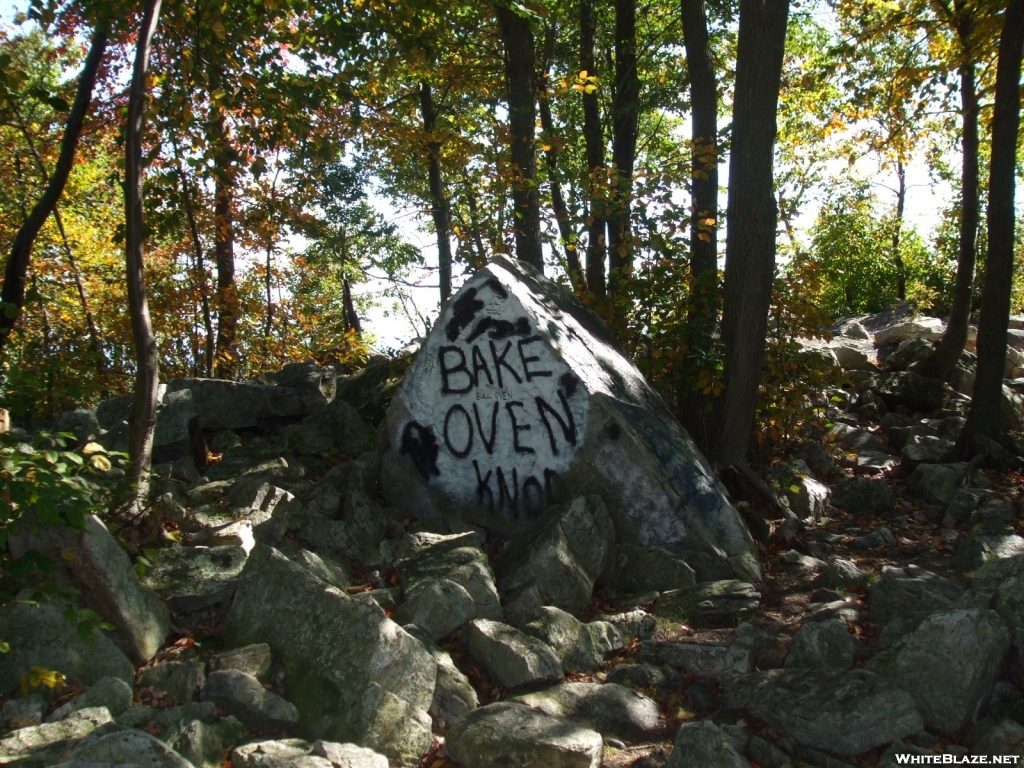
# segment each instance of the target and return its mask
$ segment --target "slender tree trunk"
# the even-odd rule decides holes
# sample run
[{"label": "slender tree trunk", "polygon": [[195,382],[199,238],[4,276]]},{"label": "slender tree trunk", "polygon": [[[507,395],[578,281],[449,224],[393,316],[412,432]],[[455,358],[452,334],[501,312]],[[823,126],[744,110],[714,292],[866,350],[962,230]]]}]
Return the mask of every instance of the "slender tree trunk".
[{"label": "slender tree trunk", "polygon": [[217,312],[217,329],[214,369],[216,378],[234,380],[238,374],[237,331],[239,307],[234,265],[232,205],[234,170],[229,154],[230,148],[224,114],[215,102],[211,107],[211,131],[215,146],[214,169],[215,198],[214,203],[214,249],[217,274],[217,290],[215,301]]},{"label": "slender tree trunk", "polygon": [[691,273],[696,276],[717,272],[718,190],[718,152],[717,129],[718,89],[711,54],[704,0],[682,0],[682,22],[690,84],[692,122],[691,137],[691,162],[692,210],[690,235],[691,257]]},{"label": "slender tree trunk", "polygon": [[974,285],[977,233],[979,218],[979,158],[978,103],[973,62],[967,61],[960,68],[962,111],[962,175],[959,253],[953,299],[949,323],[935,351],[914,369],[922,375],[945,380],[951,375],[967,340]]},{"label": "slender tree trunk", "polygon": [[957,442],[957,452],[963,455],[977,450],[984,439],[998,439],[1003,436],[999,419],[1007,341],[1014,256],[1015,182],[1018,133],[1020,121],[1020,85],[1022,54],[1024,46],[1024,0],[1010,0],[1006,9],[1000,41],[997,68],[994,112],[992,122],[991,163],[988,206],[988,247],[978,337],[978,364],[973,396],[966,424]]},{"label": "slender tree trunk", "polygon": [[463,180],[466,190],[466,197],[470,220],[470,227],[477,258],[479,259],[481,266],[486,262],[486,251],[482,237],[478,211],[478,206],[474,189],[467,170],[463,167]]},{"label": "slender tree trunk", "polygon": [[565,257],[565,268],[573,290],[579,292],[585,289],[584,275],[576,240],[572,229],[570,216],[558,177],[559,147],[559,138],[555,131],[550,102],[550,92],[548,86],[551,63],[554,57],[557,28],[553,25],[548,25],[545,37],[545,59],[538,89],[541,124],[546,146],[545,158],[553,212],[554,212]]},{"label": "slender tree trunk", "polygon": [[431,87],[425,80],[420,87],[420,102],[429,166],[428,172],[431,209],[437,240],[439,264],[440,304],[443,310],[451,294],[452,264],[450,214],[449,203],[444,194],[442,182],[440,160],[440,144],[434,135],[436,124],[436,116]]},{"label": "slender tree trunk", "polygon": [[137,361],[133,403],[130,420],[128,480],[134,491],[132,511],[137,514],[147,502],[158,399],[159,373],[158,349],[151,322],[146,294],[144,268],[145,234],[142,181],[142,144],[145,116],[147,80],[151,42],[159,19],[161,0],[147,0],[138,36],[129,96],[127,122],[125,135],[126,168],[125,175],[126,265],[129,310]]},{"label": "slender tree trunk", "polygon": [[205,333],[204,346],[205,359],[204,364],[204,375],[211,378],[213,374],[213,363],[215,352],[215,340],[208,286],[208,278],[205,265],[204,251],[192,202],[192,191],[183,169],[179,168],[179,173],[182,183],[183,205],[188,223],[194,253],[196,278],[200,292],[202,313]]},{"label": "slender tree trunk", "polygon": [[720,465],[745,465],[754,420],[765,347],[765,337],[775,263],[776,207],[773,189],[773,148],[776,132],[776,116],[790,0],[741,0],[730,164],[722,337],[725,349],[724,371],[725,391],[719,402],[715,456]]},{"label": "slender tree trunk", "polygon": [[343,277],[343,301],[345,318],[348,325],[358,336],[362,334],[361,323],[357,312],[355,306],[348,277]]},{"label": "slender tree trunk", "polygon": [[26,281],[33,243],[47,218],[56,207],[71,171],[78,142],[89,106],[98,71],[107,42],[105,31],[95,30],[79,80],[74,101],[66,125],[56,166],[42,197],[33,208],[17,233],[6,265],[3,289],[0,295],[0,351],[6,343],[13,326],[23,307]]},{"label": "slender tree trunk", "polygon": [[898,184],[897,193],[897,203],[895,219],[892,237],[892,247],[893,259],[896,270],[897,286],[897,298],[906,301],[906,271],[901,252],[901,238],[906,199],[906,170],[901,158],[898,158],[896,167]]},{"label": "slender tree trunk", "polygon": [[[585,189],[588,197],[589,215],[587,222],[586,282],[588,291],[597,296],[606,295],[607,243],[608,225],[604,203],[598,202],[598,188],[607,185],[604,137],[601,121],[598,89],[588,93],[585,89],[582,95],[584,124],[583,129],[587,160],[588,176]],[[597,25],[594,0],[582,0],[580,6],[580,68],[590,76],[598,77],[595,53]]]},{"label": "slender tree trunk", "polygon": [[636,43],[636,0],[616,0],[615,45],[615,94],[613,108],[613,135],[612,158],[617,179],[615,187],[615,209],[611,217],[609,279],[609,291],[614,294],[617,284],[626,278],[631,270],[633,249],[631,224],[633,177],[638,136],[640,83],[637,66]]},{"label": "slender tree trunk", "polygon": [[517,258],[531,264],[543,272],[543,257],[540,232],[540,209],[536,175],[535,143],[536,105],[537,90],[536,85],[534,39],[529,20],[519,15],[507,7],[499,6],[497,10],[505,53],[505,64],[508,93],[511,163],[515,179],[513,186],[513,201],[515,212],[514,230]]}]

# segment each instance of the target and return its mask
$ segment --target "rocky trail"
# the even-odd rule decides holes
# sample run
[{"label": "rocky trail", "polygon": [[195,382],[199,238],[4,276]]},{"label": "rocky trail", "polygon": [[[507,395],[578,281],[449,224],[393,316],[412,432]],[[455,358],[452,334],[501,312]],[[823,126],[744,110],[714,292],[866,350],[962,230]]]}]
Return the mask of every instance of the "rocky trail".
[{"label": "rocky trail", "polygon": [[[848,380],[833,399],[830,434],[764,471],[786,514],[763,522],[769,538],[756,546],[757,562],[627,537],[628,520],[592,485],[539,512],[513,533],[494,533],[463,518],[410,515],[415,475],[387,469],[389,407],[410,367],[410,358],[376,359],[354,374],[298,363],[254,382],[170,381],[159,411],[155,503],[147,528],[119,531],[140,546],[133,562],[98,518],[80,532],[40,525],[11,537],[13,554],[35,549],[58,560],[57,581],[79,587],[82,600],[115,628],[84,641],[55,605],[19,603],[0,613],[0,635],[13,649],[0,657],[3,731],[0,764],[329,768],[560,766],[748,768],[896,766],[898,755],[1024,755],[1024,476],[940,461],[966,414],[973,356],[966,352],[951,384],[925,379],[906,369],[938,338],[939,321],[897,310],[840,324],[835,337],[808,350],[834,356]],[[113,451],[124,448],[128,402],[122,398],[64,415],[55,427]],[[1024,323],[1017,319],[1004,399],[1007,425],[1019,433],[1024,419]],[[62,671],[66,682],[52,689],[38,681],[39,669]],[[513,446],[529,435],[510,407]]]}]

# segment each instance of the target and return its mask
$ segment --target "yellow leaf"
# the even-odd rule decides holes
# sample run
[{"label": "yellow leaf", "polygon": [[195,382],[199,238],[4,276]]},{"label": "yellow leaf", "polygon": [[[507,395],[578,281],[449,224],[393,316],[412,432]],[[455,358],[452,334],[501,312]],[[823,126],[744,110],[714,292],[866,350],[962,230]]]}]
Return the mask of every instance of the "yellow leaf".
[{"label": "yellow leaf", "polygon": [[226,39],[226,31],[224,26],[221,22],[217,21],[212,24],[211,27],[218,39],[222,41]]},{"label": "yellow leaf", "polygon": [[93,467],[98,470],[104,472],[110,471],[112,467],[111,463],[107,457],[101,454],[95,454],[91,456],[90,461]]}]

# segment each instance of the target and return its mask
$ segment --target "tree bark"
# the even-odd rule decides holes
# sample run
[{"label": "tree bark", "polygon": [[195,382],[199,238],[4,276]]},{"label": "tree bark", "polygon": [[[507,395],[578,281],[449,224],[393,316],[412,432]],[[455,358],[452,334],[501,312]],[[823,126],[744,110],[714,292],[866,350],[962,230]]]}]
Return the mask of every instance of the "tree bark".
[{"label": "tree bark", "polygon": [[431,87],[428,82],[422,82],[420,88],[420,104],[429,164],[428,175],[431,209],[438,245],[440,295],[440,305],[442,309],[446,306],[451,293],[452,267],[451,235],[449,202],[444,194],[442,182],[440,160],[440,144],[433,135],[436,125],[436,116]]},{"label": "tree bark", "polygon": [[537,90],[536,86],[534,40],[529,20],[507,7],[498,6],[497,13],[504,47],[510,134],[511,166],[515,177],[512,188],[515,213],[514,230],[517,258],[543,271],[543,257],[540,233],[540,209],[536,175],[535,136]]},{"label": "tree bark", "polygon": [[235,380],[238,372],[237,347],[237,330],[239,306],[234,266],[232,202],[233,194],[233,167],[224,115],[218,105],[211,104],[211,129],[214,145],[214,183],[215,189],[214,212],[214,250],[217,273],[217,290],[215,301],[218,316],[214,369],[216,378]]},{"label": "tree bark", "polygon": [[992,132],[988,211],[988,248],[978,334],[978,361],[973,396],[966,424],[957,442],[956,451],[962,455],[975,452],[986,439],[998,441],[1003,436],[999,419],[1007,341],[1014,256],[1015,209],[1014,204],[1017,143],[1020,120],[1020,85],[1022,50],[1024,46],[1024,0],[1010,0],[1005,13],[999,47]]},{"label": "tree bark", "polygon": [[161,0],[147,0],[138,36],[132,77],[129,91],[128,112],[125,136],[126,169],[125,174],[126,270],[129,309],[136,355],[136,372],[133,403],[130,417],[128,482],[133,489],[132,511],[137,514],[147,502],[158,399],[159,363],[157,344],[152,328],[145,288],[144,260],[145,252],[145,227],[142,182],[142,144],[145,116],[147,79],[151,44],[160,14]]},{"label": "tree bark", "polygon": [[6,343],[24,304],[26,281],[33,243],[49,215],[55,210],[71,170],[78,142],[89,106],[98,71],[107,42],[107,32],[96,29],[79,80],[74,101],[66,125],[56,166],[43,195],[33,208],[17,233],[6,265],[3,289],[0,295],[0,351]]},{"label": "tree bark", "polygon": [[[607,226],[604,204],[597,201],[596,187],[607,184],[604,137],[601,121],[598,89],[588,93],[584,90],[582,95],[584,124],[583,129],[587,160],[588,176],[585,187],[588,195],[589,213],[587,225],[586,279],[587,291],[601,297],[606,294]],[[582,0],[580,7],[580,68],[590,76],[598,78],[595,53],[597,25],[594,0]]]},{"label": "tree bark", "polygon": [[897,298],[906,301],[906,270],[900,249],[902,228],[906,199],[906,170],[902,160],[897,158],[897,177],[898,183],[896,212],[892,240],[893,260],[896,268],[897,286]]},{"label": "tree bark", "polygon": [[632,267],[631,199],[633,186],[633,175],[638,137],[640,84],[637,66],[636,43],[636,0],[616,0],[615,45],[615,94],[613,108],[613,164],[617,178],[615,190],[615,210],[611,217],[609,290],[614,292],[617,283],[627,276]]},{"label": "tree bark", "polygon": [[192,191],[183,167],[179,167],[179,173],[182,183],[183,204],[188,222],[195,260],[195,271],[201,299],[201,304],[205,334],[204,355],[204,376],[212,377],[215,352],[215,336],[213,327],[203,247],[195,214],[191,199]]},{"label": "tree bark", "polygon": [[977,232],[979,220],[979,158],[978,105],[973,61],[965,61],[960,70],[962,113],[962,176],[959,250],[953,300],[949,323],[935,351],[914,369],[922,375],[945,380],[949,378],[954,369],[967,340],[974,284]]},{"label": "tree bark", "polygon": [[773,191],[773,148],[776,131],[776,116],[790,0],[741,0],[729,181],[722,337],[725,350],[724,368],[725,392],[718,404],[715,458],[722,466],[745,464],[753,426],[765,347],[765,336],[774,270],[777,211]]},{"label": "tree bark", "polygon": [[691,273],[695,276],[717,272],[718,190],[718,152],[717,129],[718,89],[711,54],[704,0],[682,0],[682,23],[690,85],[692,122],[691,139],[691,162],[692,210],[690,240],[691,250]]}]

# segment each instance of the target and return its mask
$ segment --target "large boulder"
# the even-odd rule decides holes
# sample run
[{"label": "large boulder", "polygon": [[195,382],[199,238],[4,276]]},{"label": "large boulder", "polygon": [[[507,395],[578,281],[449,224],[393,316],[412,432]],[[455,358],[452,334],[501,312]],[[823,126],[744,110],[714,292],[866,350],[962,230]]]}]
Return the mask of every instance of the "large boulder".
[{"label": "large boulder", "polygon": [[127,768],[194,768],[193,764],[176,752],[163,742],[146,732],[129,728],[116,728],[108,732],[102,732],[98,729],[84,739],[67,757],[67,766],[123,766]]},{"label": "large boulder", "polygon": [[603,743],[599,733],[560,717],[553,716],[520,703],[500,702],[477,709],[456,721],[448,732],[446,743],[448,751],[460,764],[477,768],[505,768],[510,765],[519,768],[598,768],[602,765]]},{"label": "large boulder", "polygon": [[0,636],[11,646],[11,651],[0,655],[0,695],[8,694],[17,688],[23,676],[34,666],[61,672],[69,684],[88,687],[105,677],[117,677],[130,685],[134,685],[135,669],[131,661],[98,629],[93,629],[91,639],[82,637],[74,624],[66,619],[60,607],[52,604],[35,605],[17,602],[13,607],[0,611]]},{"label": "large boulder", "polygon": [[868,604],[872,621],[880,625],[885,625],[897,619],[915,615],[926,616],[949,608],[962,593],[962,589],[954,583],[930,571],[911,564],[906,566],[883,566],[881,577],[870,587]]},{"label": "large boulder", "polygon": [[751,764],[739,752],[724,731],[710,720],[683,724],[675,736],[674,747],[665,768],[748,768]]},{"label": "large boulder", "polygon": [[271,548],[260,545],[255,548],[241,576],[235,599],[224,625],[224,635],[230,644],[239,646],[264,641],[288,669],[286,695],[299,708],[299,732],[310,737],[354,742],[385,753],[396,765],[412,765],[431,746],[429,709],[436,681],[436,664],[422,644],[399,627],[376,605],[351,599],[343,592],[317,579],[310,571]]},{"label": "large boulder", "polygon": [[144,577],[144,584],[158,593],[174,611],[181,613],[198,611],[227,601],[233,593],[246,562],[246,553],[243,547],[228,545],[209,547],[174,547],[162,551]]},{"label": "large boulder", "polygon": [[622,541],[647,546],[661,546],[677,554],[704,553],[728,564],[731,557],[743,560],[748,570],[755,553],[752,538],[701,454],[604,325],[565,289],[547,280],[523,263],[500,255],[463,285],[437,322],[416,357],[388,411],[387,425],[390,447],[383,457],[382,488],[389,501],[421,518],[447,516],[506,533],[526,528],[548,506],[580,494],[598,494],[606,500]]},{"label": "large boulder", "polygon": [[788,669],[754,673],[743,677],[727,691],[725,702],[726,708],[746,712],[802,745],[843,755],[853,755],[920,731],[923,725],[911,695],[897,688],[883,678],[865,670],[802,670]]},{"label": "large boulder", "polygon": [[102,707],[78,710],[59,722],[42,724],[18,729],[0,739],[0,765],[12,764],[32,767],[56,764],[89,735],[97,731],[104,733],[116,727],[109,711]]},{"label": "large boulder", "polygon": [[467,631],[469,655],[484,671],[492,681],[503,687],[514,688],[544,682],[549,682],[561,679],[563,675],[561,664],[552,649],[539,639],[527,635],[508,625],[484,619],[477,619],[470,624]]},{"label": "large boulder", "polygon": [[522,703],[551,715],[566,718],[578,724],[595,730],[606,736],[611,736],[630,742],[651,740],[663,727],[658,706],[653,700],[633,690],[614,683],[598,683],[570,682],[513,697],[511,701]]},{"label": "large boulder", "polygon": [[584,624],[570,614],[552,606],[542,606],[534,618],[520,627],[523,632],[542,641],[549,646],[558,658],[563,670],[588,672],[598,669],[604,661],[605,655],[624,646],[622,635],[614,625],[604,621],[596,621]]},{"label": "large boulder", "polygon": [[495,564],[501,590],[507,593],[533,585],[539,591],[542,601],[578,615],[590,602],[594,583],[610,563],[615,541],[614,526],[600,497],[593,496],[588,498],[578,497],[567,504],[551,507],[530,529],[519,536],[497,560]]},{"label": "large boulder", "polygon": [[[456,585],[469,594],[475,607],[473,618],[482,618],[500,621],[503,617],[494,575],[487,557],[481,548],[482,541],[478,535],[470,534],[448,536],[420,533],[405,537],[399,547],[399,555],[404,557],[395,565],[402,579],[403,592],[408,599],[414,598],[422,587],[442,581]],[[433,635],[440,624],[451,622],[451,617],[431,617],[429,628]],[[403,610],[402,616],[409,615],[407,620],[415,621],[415,605]]]},{"label": "large boulder", "polygon": [[869,662],[868,667],[911,695],[928,729],[949,734],[955,733],[970,723],[987,700],[1011,644],[1010,632],[997,614],[987,609],[945,611],[927,618],[916,631],[905,636],[890,648],[880,653]]},{"label": "large boulder", "polygon": [[37,522],[23,527],[22,533],[11,537],[9,544],[12,555],[19,558],[27,549],[39,551],[60,562],[67,568],[81,590],[83,603],[116,627],[110,638],[138,665],[144,664],[156,654],[170,630],[169,610],[150,590],[143,588],[127,555],[99,518],[91,515],[85,522],[84,530],[78,531],[68,527]]}]

